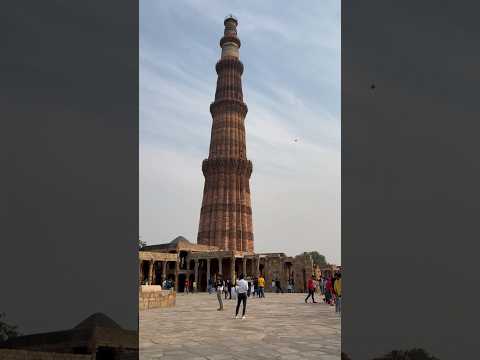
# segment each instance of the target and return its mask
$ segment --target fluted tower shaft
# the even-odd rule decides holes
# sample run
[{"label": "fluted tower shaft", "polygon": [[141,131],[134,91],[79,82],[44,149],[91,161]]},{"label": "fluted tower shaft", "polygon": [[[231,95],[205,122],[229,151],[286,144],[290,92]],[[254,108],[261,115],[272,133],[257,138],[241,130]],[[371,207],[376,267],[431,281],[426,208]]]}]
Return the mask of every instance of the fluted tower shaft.
[{"label": "fluted tower shaft", "polygon": [[252,163],[246,158],[246,146],[244,121],[248,110],[243,98],[241,78],[243,71],[243,65],[239,59],[239,50],[241,43],[237,35],[237,21],[232,15],[225,19],[224,36],[220,39],[221,58],[216,65],[216,71],[218,75],[215,97],[215,101],[209,106],[213,121],[212,125],[210,146],[208,159],[203,161],[202,168],[205,180],[197,243],[206,245],[217,246],[225,250],[233,250],[249,252],[254,251],[253,240],[252,213],[249,182],[252,171]]}]

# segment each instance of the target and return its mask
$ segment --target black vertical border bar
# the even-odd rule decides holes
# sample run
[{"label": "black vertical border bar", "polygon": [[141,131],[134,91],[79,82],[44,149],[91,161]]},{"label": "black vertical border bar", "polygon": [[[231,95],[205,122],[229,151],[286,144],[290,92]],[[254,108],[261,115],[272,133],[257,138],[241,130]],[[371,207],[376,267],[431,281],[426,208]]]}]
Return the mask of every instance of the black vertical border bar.
[{"label": "black vertical border bar", "polygon": [[480,51],[478,41],[480,37],[479,3],[467,1],[346,1],[342,1],[342,264],[344,268],[344,289],[342,331],[342,349],[353,359],[370,359],[396,349],[422,348],[440,359],[468,359],[478,357],[478,325],[480,296],[478,262],[480,183],[479,102],[478,98]]},{"label": "black vertical border bar", "polygon": [[138,1],[125,0],[105,1],[19,1],[3,1],[0,6],[0,33],[2,48],[0,59],[1,166],[1,189],[0,312],[5,311],[8,323],[17,325],[23,334],[70,329],[93,313],[102,312],[126,329],[138,330],[138,52]]}]

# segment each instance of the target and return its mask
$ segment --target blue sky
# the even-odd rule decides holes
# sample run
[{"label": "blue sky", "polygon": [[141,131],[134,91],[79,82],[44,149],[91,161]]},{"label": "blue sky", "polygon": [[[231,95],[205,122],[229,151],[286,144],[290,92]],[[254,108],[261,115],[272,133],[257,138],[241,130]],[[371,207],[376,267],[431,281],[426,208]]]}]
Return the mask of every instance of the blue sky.
[{"label": "blue sky", "polygon": [[330,262],[340,264],[340,47],[340,1],[197,1],[141,0],[140,5],[140,237],[150,244],[166,242],[180,234],[196,242],[204,179],[201,170],[201,163],[208,155],[211,125],[209,106],[214,98],[216,79],[215,64],[220,56],[219,41],[223,34],[225,16],[231,13],[238,18],[238,35],[242,42],[240,58],[244,65],[243,85],[244,99],[249,109],[245,122],[247,141],[247,156],[254,164],[251,182],[255,250],[259,252],[278,251],[293,255],[306,251],[316,250],[325,255]]}]

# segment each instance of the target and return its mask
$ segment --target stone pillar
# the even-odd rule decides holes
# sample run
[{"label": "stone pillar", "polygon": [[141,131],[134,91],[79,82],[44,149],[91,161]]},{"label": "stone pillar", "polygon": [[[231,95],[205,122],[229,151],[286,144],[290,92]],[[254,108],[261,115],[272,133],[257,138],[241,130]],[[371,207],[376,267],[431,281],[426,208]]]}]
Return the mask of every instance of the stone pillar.
[{"label": "stone pillar", "polygon": [[234,255],[231,259],[231,279],[232,285],[235,284],[236,275],[235,272],[235,259]]},{"label": "stone pillar", "polygon": [[260,265],[260,257],[256,257],[255,259],[256,265],[256,269],[255,271],[257,278],[260,274],[260,269],[259,271]]},{"label": "stone pillar", "polygon": [[153,282],[153,266],[154,262],[152,259],[149,263],[149,270],[148,279],[148,283],[150,286]]},{"label": "stone pillar", "polygon": [[199,285],[198,282],[198,273],[199,263],[199,259],[195,259],[194,272],[194,281],[196,284],[197,290]]},{"label": "stone pillar", "polygon": [[163,286],[163,281],[167,280],[166,279],[167,263],[167,261],[163,261],[162,264],[162,284]]},{"label": "stone pillar", "polygon": [[206,272],[207,282],[207,286],[208,288],[208,284],[210,279],[210,265],[211,259],[208,258],[207,261],[207,268]]},{"label": "stone pillar", "polygon": [[255,259],[254,257],[250,260],[252,260],[251,265],[251,274],[254,278],[256,276],[256,272],[255,269],[256,271],[255,263]]},{"label": "stone pillar", "polygon": [[179,272],[179,262],[177,259],[175,269],[175,285],[174,290],[178,292],[179,286],[179,276],[178,278]]},{"label": "stone pillar", "polygon": [[247,260],[244,256],[243,261],[243,273],[246,278],[247,275],[247,268],[246,264]]},{"label": "stone pillar", "polygon": [[219,275],[220,273],[225,281],[225,278],[223,277],[222,266],[222,258],[220,258],[222,257],[218,258],[218,267]]}]

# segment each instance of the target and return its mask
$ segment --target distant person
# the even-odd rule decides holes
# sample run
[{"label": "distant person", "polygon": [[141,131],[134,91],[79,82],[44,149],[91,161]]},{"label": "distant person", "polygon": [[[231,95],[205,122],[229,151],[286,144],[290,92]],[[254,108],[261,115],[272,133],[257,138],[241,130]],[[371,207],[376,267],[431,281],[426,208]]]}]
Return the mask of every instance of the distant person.
[{"label": "distant person", "polygon": [[184,293],[188,295],[189,293],[189,281],[187,278],[184,283]]},{"label": "distant person", "polygon": [[276,292],[279,293],[279,292],[283,294],[283,291],[284,293],[282,286],[281,288],[281,284],[280,280],[277,279],[275,282]]},{"label": "distant person", "polygon": [[341,309],[342,289],[342,284],[341,273],[337,273],[337,278],[334,284],[334,292],[336,296],[335,307],[335,312],[341,314]]},{"label": "distant person", "polygon": [[312,303],[316,303],[315,298],[314,300],[315,286],[314,280],[314,276],[313,274],[309,280],[308,279],[307,285],[308,295],[305,299],[305,302],[306,304],[308,300],[311,296],[312,300]]},{"label": "distant person", "polygon": [[195,280],[192,285],[193,294],[194,293],[198,292],[197,291],[197,283]]},{"label": "distant person", "polygon": [[212,291],[212,280],[209,278],[207,282],[207,290],[210,295]]},{"label": "distant person", "polygon": [[229,295],[229,299],[232,299],[232,286],[233,286],[231,281],[229,280],[227,280],[227,290]]},{"label": "distant person", "polygon": [[258,279],[256,276],[253,282],[254,290],[254,297],[258,297],[258,292],[259,294],[258,287]]},{"label": "distant person", "polygon": [[323,296],[325,292],[325,283],[324,278],[325,277],[321,276],[319,282],[319,286],[320,292]]},{"label": "distant person", "polygon": [[239,309],[240,307],[240,303],[243,303],[242,318],[242,320],[245,319],[246,306],[247,300],[248,284],[246,280],[244,279],[244,275],[240,273],[239,279],[237,282],[237,287],[236,285],[237,293],[237,303],[235,317],[235,320],[238,316]]},{"label": "distant person", "polygon": [[236,284],[232,282],[231,292],[230,290],[231,298],[229,299],[236,300],[237,298],[237,285],[234,285]]},{"label": "distant person", "polygon": [[332,301],[333,295],[333,288],[332,284],[333,284],[332,278],[330,275],[327,279],[325,287],[325,301],[328,305],[329,304],[333,305]]},{"label": "distant person", "polygon": [[263,298],[265,297],[264,293],[265,281],[264,277],[261,274],[258,279],[259,294],[259,298]]},{"label": "distant person", "polygon": [[223,310],[223,308],[222,294],[224,287],[224,285],[221,274],[217,278],[215,285],[217,297],[219,304],[219,308],[216,310],[221,311]]},{"label": "distant person", "polygon": [[248,286],[247,297],[249,298],[251,294],[251,291],[253,286],[251,281],[249,279],[248,282]]},{"label": "distant person", "polygon": [[228,280],[224,280],[223,283],[223,289],[224,295],[224,299],[227,299],[228,297],[228,291],[227,284]]},{"label": "distant person", "polygon": [[288,283],[287,287],[287,291],[288,293],[292,293],[293,288],[292,285],[291,280],[289,280]]}]

